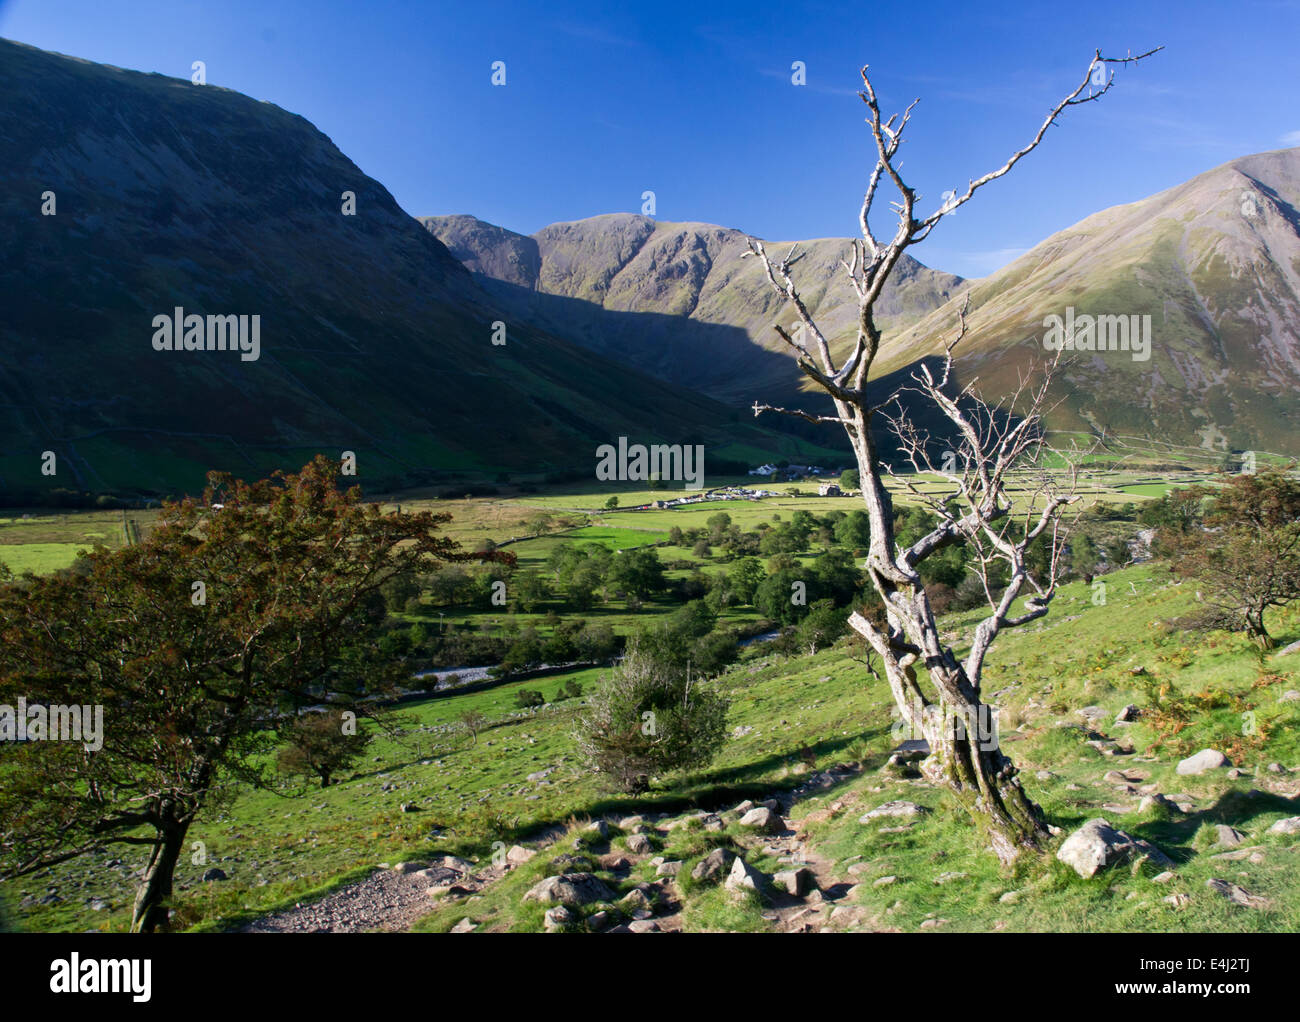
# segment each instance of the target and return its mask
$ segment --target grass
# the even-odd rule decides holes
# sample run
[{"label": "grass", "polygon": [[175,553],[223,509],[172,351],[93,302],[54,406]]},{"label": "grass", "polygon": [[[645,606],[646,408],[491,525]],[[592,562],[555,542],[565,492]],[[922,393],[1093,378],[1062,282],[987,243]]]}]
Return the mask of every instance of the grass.
[{"label": "grass", "polygon": [[37,574],[46,574],[71,566],[79,551],[91,549],[88,545],[72,543],[27,543],[20,545],[0,545],[0,563],[5,564],[15,575],[30,572]]},{"label": "grass", "polygon": [[[724,807],[798,784],[804,771],[843,762],[862,764],[859,777],[800,803],[793,814],[809,842],[848,881],[866,927],[912,930],[935,918],[948,930],[1293,930],[1300,926],[1300,859],[1292,840],[1263,835],[1271,821],[1298,813],[1294,775],[1269,773],[1269,762],[1300,767],[1300,703],[1280,698],[1300,686],[1300,655],[1260,654],[1237,634],[1180,632],[1168,624],[1196,607],[1194,586],[1173,584],[1163,565],[1142,565],[1105,576],[1107,600],[1099,606],[1082,582],[1064,586],[1047,618],[998,639],[983,682],[1001,709],[1002,743],[1052,822],[1067,831],[1098,815],[1162,848],[1176,861],[1176,880],[1166,885],[1122,868],[1084,881],[1047,855],[1006,874],[971,837],[971,825],[938,790],[877,772],[895,742],[890,694],[840,647],[787,660],[753,647],[715,684],[730,696],[732,736],[709,768],[661,779],[640,799],[608,793],[576,757],[572,735],[583,700],[565,700],[532,715],[512,716],[519,688],[539,688],[550,699],[570,677],[590,691],[604,671],[584,670],[407,704],[403,735],[377,739],[356,771],[334,786],[289,794],[247,790],[194,828],[189,841],[202,843],[178,868],[177,918],[192,929],[220,929],[332,889],[379,863],[451,853],[480,859],[546,828],[568,827],[575,832],[489,888],[475,904],[438,907],[418,928],[447,929],[469,913],[490,929],[539,929],[542,912],[519,899],[588,818]],[[0,893],[21,925],[33,930],[125,929],[132,892],[129,876],[142,854],[121,846],[98,858],[69,863],[9,884]],[[687,930],[760,930],[772,927],[761,905],[690,884],[689,866],[715,844],[735,838],[683,826],[662,837],[661,855],[684,858],[682,921]],[[110,539],[121,512],[0,520],[0,557],[35,546],[74,547],[95,531]],[[706,519],[716,504],[693,510],[604,514],[582,539],[617,544],[662,533],[660,520]],[[1137,811],[1137,800],[1103,778],[1112,769],[1137,771],[1161,792],[1190,796],[1191,812]],[[866,808],[903,797],[935,810],[906,832],[857,823]],[[1214,823],[1229,823],[1263,848],[1262,862],[1213,860],[1205,839]],[[1175,774],[1177,760],[1206,746],[1221,749],[1245,773],[1234,782],[1222,770],[1199,778]],[[1204,886],[1211,877],[1224,877],[1276,902],[1272,912],[1238,910]],[[1079,708],[1101,706],[1100,730],[1133,748],[1131,755],[1106,757],[1091,745]],[[943,617],[941,626],[960,651],[980,616],[970,612]],[[1269,629],[1284,643],[1300,637],[1300,607],[1273,614]],[[455,724],[471,708],[496,722],[473,742]],[[645,616],[605,606],[583,616],[629,628]],[[760,504],[727,504],[727,512],[782,513],[786,499]],[[1111,726],[1117,712],[1131,702],[1144,708],[1143,718],[1128,727]],[[458,527],[476,530],[504,504],[470,501],[483,517]],[[516,544],[531,561],[559,536]],[[1161,900],[1176,892],[1191,898],[1178,913]],[[215,865],[231,879],[204,884],[199,877]],[[942,873],[967,873],[959,883],[934,884]],[[40,542],[12,543],[17,528]],[[541,620],[544,615],[514,615],[518,624]],[[761,857],[751,860],[768,872],[777,866]],[[617,880],[620,892],[643,874]],[[61,902],[32,904],[50,892]]]}]

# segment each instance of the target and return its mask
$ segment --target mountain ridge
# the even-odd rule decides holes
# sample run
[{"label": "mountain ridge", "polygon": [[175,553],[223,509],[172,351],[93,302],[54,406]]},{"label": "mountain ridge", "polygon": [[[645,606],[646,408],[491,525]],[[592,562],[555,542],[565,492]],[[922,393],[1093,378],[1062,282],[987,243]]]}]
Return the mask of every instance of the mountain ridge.
[{"label": "mountain ridge", "polygon": [[[740,420],[736,410],[603,357],[539,327],[514,321],[503,346],[491,342],[500,311],[476,278],[307,119],[233,91],[154,74],[114,68],[0,40],[0,216],[9,229],[0,238],[0,289],[8,298],[0,336],[0,491],[16,496],[59,489],[194,493],[211,467],[253,476],[302,464],[318,451],[358,453],[359,480],[371,487],[412,485],[466,473],[594,471],[594,449],[624,433],[643,441],[706,442],[711,452],[739,443],[780,451],[796,441]],[[199,315],[260,315],[261,355],[255,362],[221,351],[160,352],[151,349],[152,319],[179,306]],[[56,454],[54,476],[42,472],[45,451]],[[52,215],[41,215],[45,194],[52,194]],[[345,215],[347,192],[355,199],[355,215]]]},{"label": "mountain ridge", "polygon": [[[609,312],[634,312],[681,318],[674,332],[686,331],[685,337],[660,334],[632,337],[609,331],[597,313],[566,305],[568,324],[554,324],[540,301],[509,296],[512,311],[537,317],[586,345],[676,382],[744,407],[757,400],[784,402],[800,394],[802,378],[771,325],[780,305],[756,260],[747,258],[746,233],[709,223],[661,221],[635,214],[615,213],[549,225],[529,237],[466,215],[418,218],[463,264],[484,278],[540,295],[577,299]],[[804,287],[805,300],[829,336],[850,335],[856,326],[856,303],[838,262],[848,253],[849,239],[827,238],[799,242],[804,272],[813,271],[814,284]],[[914,321],[962,286],[962,278],[936,271],[906,256],[881,303],[882,320],[892,326]],[[690,333],[695,323],[742,331],[722,350],[702,350]],[[791,242],[769,242],[774,250]]]}]

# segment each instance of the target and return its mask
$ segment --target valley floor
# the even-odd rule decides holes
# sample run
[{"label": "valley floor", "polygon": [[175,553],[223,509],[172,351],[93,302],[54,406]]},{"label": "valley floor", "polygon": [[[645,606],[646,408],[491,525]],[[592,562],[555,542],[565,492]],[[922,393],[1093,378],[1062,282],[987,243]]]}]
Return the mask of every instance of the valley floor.
[{"label": "valley floor", "polygon": [[[1109,600],[1100,606],[1082,582],[1066,586],[1048,618],[1000,639],[984,681],[1000,708],[1001,739],[1030,792],[1064,836],[1096,817],[1159,848],[1173,863],[1114,866],[1086,880],[1048,853],[1005,873],[943,792],[886,765],[897,740],[887,690],[841,647],[784,659],[754,647],[716,683],[732,698],[731,737],[708,769],[662,780],[642,798],[608,794],[576,757],[571,734],[583,700],[567,699],[527,713],[514,709],[512,694],[528,680],[412,705],[400,741],[377,741],[362,769],[341,783],[294,798],[251,791],[189,836],[202,852],[179,869],[176,914],[181,926],[210,930],[322,929],[507,930],[577,929],[690,930],[1240,931],[1300,929],[1300,836],[1271,829],[1300,812],[1300,652],[1258,654],[1239,635],[1179,631],[1169,623],[1196,607],[1194,587],[1175,584],[1163,566],[1149,564],[1106,575]],[[137,857],[104,855],[9,884],[3,893],[22,927],[33,930],[124,929]],[[1206,747],[1225,753],[1231,766],[1180,776],[1176,764]],[[1285,644],[1300,638],[1300,608],[1292,607],[1269,623]],[[455,722],[469,705],[494,721],[472,743]],[[542,680],[546,696],[570,677],[590,686],[602,672],[588,670]],[[955,640],[970,633],[973,614],[943,619]],[[574,895],[549,875],[590,874]],[[890,815],[867,816],[887,803],[911,803]],[[1142,711],[1131,724],[1116,720],[1130,704]],[[554,905],[537,897],[568,898],[567,916]],[[1251,898],[1245,906],[1230,899],[1237,888]]]}]

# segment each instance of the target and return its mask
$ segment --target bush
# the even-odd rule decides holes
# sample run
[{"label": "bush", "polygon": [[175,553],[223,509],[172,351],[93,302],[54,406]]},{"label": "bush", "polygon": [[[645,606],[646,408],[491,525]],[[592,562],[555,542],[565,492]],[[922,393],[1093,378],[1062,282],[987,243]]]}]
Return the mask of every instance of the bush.
[{"label": "bush", "polygon": [[524,709],[542,706],[545,702],[545,698],[541,691],[526,689],[521,689],[516,693],[515,700],[515,705],[519,708]]},{"label": "bush", "polygon": [[704,766],[713,759],[725,739],[728,701],[689,679],[686,671],[670,658],[654,655],[640,637],[631,640],[625,660],[602,682],[590,699],[587,714],[579,720],[578,745],[583,755],[621,791],[634,793],[646,790],[652,777],[669,771]]},{"label": "bush", "polygon": [[568,699],[581,697],[583,690],[582,685],[574,679],[570,679],[558,689],[554,701],[558,702]]}]

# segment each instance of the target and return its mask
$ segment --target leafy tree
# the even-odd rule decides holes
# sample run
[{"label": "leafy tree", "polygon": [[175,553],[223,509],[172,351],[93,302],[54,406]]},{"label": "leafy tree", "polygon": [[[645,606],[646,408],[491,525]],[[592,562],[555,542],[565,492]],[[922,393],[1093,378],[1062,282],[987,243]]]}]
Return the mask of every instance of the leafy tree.
[{"label": "leafy tree", "polygon": [[725,512],[717,512],[708,517],[705,524],[708,530],[710,543],[717,545],[722,543],[727,530],[732,522],[731,516]]},{"label": "leafy tree", "polygon": [[1127,564],[1130,558],[1130,552],[1127,538],[1120,536],[1111,539],[1104,544],[1104,549],[1108,563],[1112,569],[1117,569]]},{"label": "leafy tree", "polygon": [[1238,475],[1219,490],[1200,490],[1200,497],[1207,499],[1203,529],[1183,533],[1173,543],[1175,569],[1179,574],[1193,578],[1207,591],[1207,601],[1240,621],[1245,632],[1264,650],[1276,645],[1265,626],[1264,614],[1271,607],[1281,607],[1300,597],[1300,484],[1277,471],[1255,475]]},{"label": "leafy tree", "polygon": [[809,655],[815,655],[818,650],[830,645],[848,631],[847,612],[836,608],[832,600],[819,600],[811,606],[808,613],[799,624],[796,630],[796,640],[802,647],[807,649]]},{"label": "leafy tree", "polygon": [[863,549],[869,547],[871,534],[870,525],[870,520],[865,511],[855,510],[834,525],[834,533],[837,543],[852,550]]},{"label": "leafy tree", "polygon": [[719,673],[729,664],[735,660],[739,650],[735,636],[727,632],[718,631],[700,637],[691,646],[688,662],[691,671],[701,677],[710,677]]},{"label": "leafy tree", "polygon": [[1156,529],[1156,535],[1152,548],[1157,555],[1166,556],[1171,555],[1181,538],[1200,530],[1204,516],[1205,491],[1197,488],[1177,488],[1143,506],[1137,517],[1138,523]]},{"label": "leafy tree", "polygon": [[536,537],[546,534],[552,528],[553,522],[553,515],[546,513],[538,513],[529,517],[525,523],[525,527],[530,535]]},{"label": "leafy tree", "polygon": [[545,704],[545,697],[541,691],[521,688],[516,692],[515,701],[515,705],[519,708],[523,709],[539,707]]},{"label": "leafy tree", "polygon": [[755,592],[766,576],[761,563],[753,557],[745,557],[733,564],[727,574],[728,585],[741,602],[752,604]]},{"label": "leafy tree", "polygon": [[447,514],[385,512],[363,501],[359,489],[337,490],[339,464],[320,456],[297,473],[246,484],[225,473],[212,473],[202,499],[163,503],[156,528],[137,544],[112,552],[100,549],[84,556],[84,573],[26,578],[0,586],[0,704],[36,694],[51,704],[102,704],[105,716],[103,748],[90,754],[71,742],[34,742],[6,751],[0,774],[0,880],[27,874],[118,843],[144,845],[150,853],[135,899],[130,929],[145,932],[168,926],[174,870],[192,824],[234,791],[233,780],[274,787],[273,766],[267,759],[301,707],[323,703],[363,715],[369,699],[392,691],[407,678],[404,665],[387,661],[377,649],[385,613],[381,589],[394,576],[472,557],[435,531],[451,518]]},{"label": "leafy tree", "polygon": [[829,599],[837,606],[845,606],[852,602],[862,583],[860,573],[849,552],[841,547],[826,551],[812,563],[810,574],[811,588],[816,597]]},{"label": "leafy tree", "polygon": [[392,577],[381,589],[381,594],[384,599],[384,603],[390,614],[405,610],[409,602],[413,599],[418,601],[421,591],[420,584],[414,575],[410,573]]},{"label": "leafy tree", "polygon": [[427,576],[426,581],[433,603],[438,606],[453,606],[472,586],[471,576],[459,565],[449,565]]},{"label": "leafy tree", "polygon": [[1082,576],[1093,576],[1100,561],[1100,554],[1096,545],[1090,534],[1081,531],[1070,540],[1070,560],[1073,570]]},{"label": "leafy tree", "polygon": [[304,713],[284,729],[283,734],[288,743],[279,753],[277,761],[281,772],[292,775],[315,775],[319,780],[322,788],[329,786],[334,775],[352,766],[363,754],[373,737],[370,732],[357,726],[355,716],[338,710]]},{"label": "leafy tree", "polygon": [[647,547],[622,552],[613,558],[608,578],[609,583],[617,589],[642,599],[664,589],[663,566],[655,549]]},{"label": "leafy tree", "polygon": [[668,617],[664,626],[681,632],[689,638],[698,638],[708,634],[716,625],[717,615],[703,600],[693,600],[680,608]]},{"label": "leafy tree", "polygon": [[626,658],[595,690],[578,725],[577,740],[582,755],[619,790],[636,793],[648,789],[651,778],[675,770],[702,767],[711,761],[725,740],[728,701],[709,690],[674,661],[656,655],[640,636],[630,642]]},{"label": "leafy tree", "polygon": [[794,602],[795,591],[793,583],[802,582],[806,584],[805,573],[791,569],[786,569],[770,575],[761,583],[756,592],[754,602],[757,609],[766,617],[780,624],[792,624],[799,620],[807,611],[807,605]]},{"label": "leafy tree", "polygon": [[578,659],[588,662],[603,662],[614,656],[619,649],[619,640],[610,626],[601,624],[585,626],[575,638],[575,648]]},{"label": "leafy tree", "polygon": [[539,634],[534,627],[528,627],[522,631],[509,647],[505,657],[496,669],[498,676],[507,677],[537,666],[542,662],[542,646]]},{"label": "leafy tree", "polygon": [[515,573],[511,580],[508,591],[516,607],[526,613],[531,613],[551,596],[550,587],[541,572],[526,570]]},{"label": "leafy tree", "polygon": [[840,488],[846,491],[859,489],[861,485],[860,474],[857,469],[846,469],[841,474],[839,481]]},{"label": "leafy tree", "polygon": [[605,501],[604,508],[606,510],[613,510],[617,508],[619,504],[619,499],[616,495],[612,495]]}]

